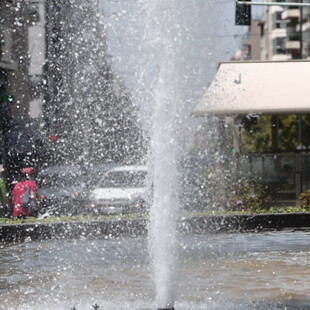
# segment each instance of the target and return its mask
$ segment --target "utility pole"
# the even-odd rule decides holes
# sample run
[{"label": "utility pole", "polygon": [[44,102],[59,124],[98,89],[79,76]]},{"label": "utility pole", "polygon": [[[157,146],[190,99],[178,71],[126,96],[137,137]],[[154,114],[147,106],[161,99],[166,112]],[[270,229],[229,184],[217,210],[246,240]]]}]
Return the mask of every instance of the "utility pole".
[{"label": "utility pole", "polygon": [[[299,24],[300,28],[300,59],[303,59],[303,35],[302,31],[303,21],[303,8],[301,5],[299,9],[300,11],[300,20]],[[300,0],[301,4],[303,0]]]}]

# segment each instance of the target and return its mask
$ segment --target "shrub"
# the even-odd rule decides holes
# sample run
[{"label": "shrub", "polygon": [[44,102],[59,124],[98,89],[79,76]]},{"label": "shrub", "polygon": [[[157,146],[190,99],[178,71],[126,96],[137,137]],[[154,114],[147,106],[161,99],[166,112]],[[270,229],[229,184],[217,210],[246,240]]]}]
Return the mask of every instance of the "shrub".
[{"label": "shrub", "polygon": [[301,207],[306,207],[310,208],[310,189],[307,190],[302,193],[301,194],[299,198],[301,202]]},{"label": "shrub", "polygon": [[271,197],[269,194],[268,188],[266,185],[259,183],[247,181],[242,181],[232,185],[230,187],[228,195],[227,209],[230,210],[245,211],[263,209],[267,208],[271,201]]}]

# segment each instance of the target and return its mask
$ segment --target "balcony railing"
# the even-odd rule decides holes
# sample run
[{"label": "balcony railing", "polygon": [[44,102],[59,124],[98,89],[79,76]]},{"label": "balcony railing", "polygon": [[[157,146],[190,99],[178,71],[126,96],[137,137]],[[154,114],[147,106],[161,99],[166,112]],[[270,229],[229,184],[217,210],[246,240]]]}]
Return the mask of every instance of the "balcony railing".
[{"label": "balcony railing", "polygon": [[298,40],[288,40],[290,41],[286,41],[284,44],[285,49],[290,50],[295,50],[300,49],[300,41]]},{"label": "balcony railing", "polygon": [[298,18],[299,20],[300,14],[300,10],[298,9],[288,9],[283,11],[281,16],[283,20],[290,19],[294,19]]}]

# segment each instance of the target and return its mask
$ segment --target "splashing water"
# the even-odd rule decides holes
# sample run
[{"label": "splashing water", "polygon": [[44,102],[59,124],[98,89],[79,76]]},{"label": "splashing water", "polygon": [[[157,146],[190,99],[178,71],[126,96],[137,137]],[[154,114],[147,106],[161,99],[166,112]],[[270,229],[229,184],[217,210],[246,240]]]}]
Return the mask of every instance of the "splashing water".
[{"label": "splashing water", "polygon": [[151,134],[151,145],[150,156],[153,169],[153,200],[150,212],[150,233],[149,237],[154,271],[154,279],[157,293],[156,302],[159,308],[174,308],[174,277],[177,235],[176,231],[177,211],[179,204],[177,195],[178,189],[177,179],[178,143],[176,134],[179,122],[180,106],[180,100],[178,92],[178,71],[176,54],[178,42],[178,25],[175,14],[177,12],[175,8],[177,2],[173,1],[164,4],[160,2],[145,1],[148,23],[146,28],[149,42],[158,53],[158,69],[152,89],[154,104]]}]

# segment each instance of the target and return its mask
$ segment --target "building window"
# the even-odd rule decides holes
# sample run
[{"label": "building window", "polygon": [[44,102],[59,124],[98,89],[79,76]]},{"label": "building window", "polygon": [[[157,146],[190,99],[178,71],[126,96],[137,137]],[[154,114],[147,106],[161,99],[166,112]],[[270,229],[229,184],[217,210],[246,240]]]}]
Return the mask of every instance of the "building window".
[{"label": "building window", "polygon": [[273,46],[274,54],[285,54],[286,52],[285,48],[284,47],[285,42],[286,38],[284,37],[282,37],[278,38],[280,37],[273,39]]},{"label": "building window", "polygon": [[286,25],[284,21],[283,21],[281,16],[282,12],[283,11],[277,11],[276,13],[275,11],[274,18],[274,28],[278,29],[283,28],[285,28],[285,24]]}]

